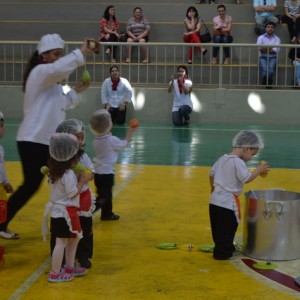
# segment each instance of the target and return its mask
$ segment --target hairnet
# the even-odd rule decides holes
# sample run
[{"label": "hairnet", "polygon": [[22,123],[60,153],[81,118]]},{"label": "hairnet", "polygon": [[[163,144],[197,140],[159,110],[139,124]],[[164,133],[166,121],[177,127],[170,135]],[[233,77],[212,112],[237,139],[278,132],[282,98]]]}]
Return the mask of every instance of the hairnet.
[{"label": "hairnet", "polygon": [[93,113],[91,118],[90,121],[90,127],[94,134],[98,134],[99,135],[107,133],[110,128],[111,124],[111,117],[108,111],[104,109],[100,109]]},{"label": "hairnet", "polygon": [[50,156],[54,159],[61,162],[67,161],[69,160],[77,154],[79,147],[79,143],[77,138],[73,134],[65,133],[56,133],[51,137],[50,142],[49,148],[50,154]]},{"label": "hairnet", "polygon": [[256,132],[250,131],[248,131],[244,130],[246,131],[241,131],[233,138],[232,145],[234,147],[240,148],[244,147],[248,147],[262,149],[264,148],[264,144],[262,139]]},{"label": "hairnet", "polygon": [[[56,129],[56,132],[60,133],[64,132],[67,133],[74,134],[74,135],[82,132],[85,133],[85,129],[84,125],[80,120],[76,119],[68,119],[60,123]],[[85,143],[85,136],[84,134],[83,143]]]}]

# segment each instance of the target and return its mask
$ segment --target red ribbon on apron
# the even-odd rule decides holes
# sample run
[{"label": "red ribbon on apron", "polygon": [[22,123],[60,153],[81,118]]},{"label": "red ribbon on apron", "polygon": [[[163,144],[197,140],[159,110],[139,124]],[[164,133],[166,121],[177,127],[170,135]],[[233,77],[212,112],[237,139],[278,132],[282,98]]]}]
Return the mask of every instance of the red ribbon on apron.
[{"label": "red ribbon on apron", "polygon": [[66,210],[70,219],[70,223],[69,226],[71,226],[70,231],[73,233],[80,233],[82,230],[80,222],[80,219],[78,213],[78,207],[70,206],[65,208],[67,209]]},{"label": "red ribbon on apron", "polygon": [[80,207],[77,209],[80,211],[89,211],[91,207],[92,203],[92,198],[91,194],[90,189],[88,189],[80,193]]}]

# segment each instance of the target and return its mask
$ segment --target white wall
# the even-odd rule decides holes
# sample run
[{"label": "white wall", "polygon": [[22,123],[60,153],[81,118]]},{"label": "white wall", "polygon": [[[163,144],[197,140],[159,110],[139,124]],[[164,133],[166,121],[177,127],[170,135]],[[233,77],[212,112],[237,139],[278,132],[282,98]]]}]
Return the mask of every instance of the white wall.
[{"label": "white wall", "polygon": [[[198,124],[261,124],[291,124],[295,125],[300,123],[300,102],[298,90],[267,90],[263,89],[250,91],[252,90],[204,89],[193,89],[194,111],[191,116],[191,123]],[[143,122],[171,123],[172,94],[167,93],[167,88],[149,88],[135,87],[133,100],[135,108],[129,106],[128,119],[134,116]],[[0,110],[4,112],[6,118],[22,118],[22,108],[23,94],[20,87],[10,86],[0,88]],[[92,112],[102,107],[99,94],[100,92],[100,87],[92,87],[82,95],[82,102],[79,106],[68,112],[68,117],[74,117],[84,120],[88,120]],[[248,102],[248,94],[254,92],[260,96],[262,111],[259,113],[254,111],[250,106]]]}]

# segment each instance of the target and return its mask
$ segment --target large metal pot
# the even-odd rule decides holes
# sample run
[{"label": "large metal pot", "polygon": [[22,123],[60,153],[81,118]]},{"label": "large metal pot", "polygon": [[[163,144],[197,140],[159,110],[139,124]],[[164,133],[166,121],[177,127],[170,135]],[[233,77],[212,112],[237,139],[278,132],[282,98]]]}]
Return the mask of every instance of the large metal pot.
[{"label": "large metal pot", "polygon": [[255,258],[265,260],[291,260],[300,258],[300,193],[292,192],[276,189],[270,190],[255,190],[246,192],[245,197],[246,201],[245,210],[243,237],[243,250],[245,255]]}]

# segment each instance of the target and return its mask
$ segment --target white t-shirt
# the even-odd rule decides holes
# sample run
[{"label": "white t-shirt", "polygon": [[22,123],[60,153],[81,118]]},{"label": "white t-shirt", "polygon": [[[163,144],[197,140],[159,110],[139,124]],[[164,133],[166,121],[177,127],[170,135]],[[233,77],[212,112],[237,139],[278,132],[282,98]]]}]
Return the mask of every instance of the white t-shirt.
[{"label": "white t-shirt", "polygon": [[[173,81],[174,96],[173,101],[173,106],[172,111],[178,111],[181,106],[183,105],[187,105],[191,107],[191,109],[193,109],[193,105],[191,99],[190,93],[186,94],[183,93],[185,92],[180,93],[178,85],[178,81],[177,79]],[[192,85],[192,81],[188,79],[185,79],[184,86],[189,87],[193,86]]]},{"label": "white t-shirt", "polygon": [[[247,167],[245,162],[237,156],[233,155],[225,154],[218,159],[213,166],[209,174],[209,175],[214,177],[214,190],[211,195],[210,200],[210,204],[212,204],[232,210],[238,215],[238,210],[234,196],[234,195],[239,196],[242,191],[244,183],[250,178],[251,174]],[[239,220],[237,216],[238,223]]]},{"label": "white t-shirt", "polygon": [[95,169],[95,173],[100,174],[114,174],[114,164],[116,164],[118,157],[118,152],[125,149],[128,145],[128,140],[122,140],[115,136],[109,134],[103,136],[95,137],[93,141],[93,148],[95,153],[95,157],[93,161]]},{"label": "white t-shirt", "polygon": [[77,185],[78,184],[77,177],[72,170],[67,170],[61,179],[57,180],[54,184],[50,184],[50,204],[51,206],[50,211],[53,218],[65,217],[66,213],[63,207],[67,207],[72,206],[79,207],[79,194],[75,197],[71,199],[78,192]]}]

